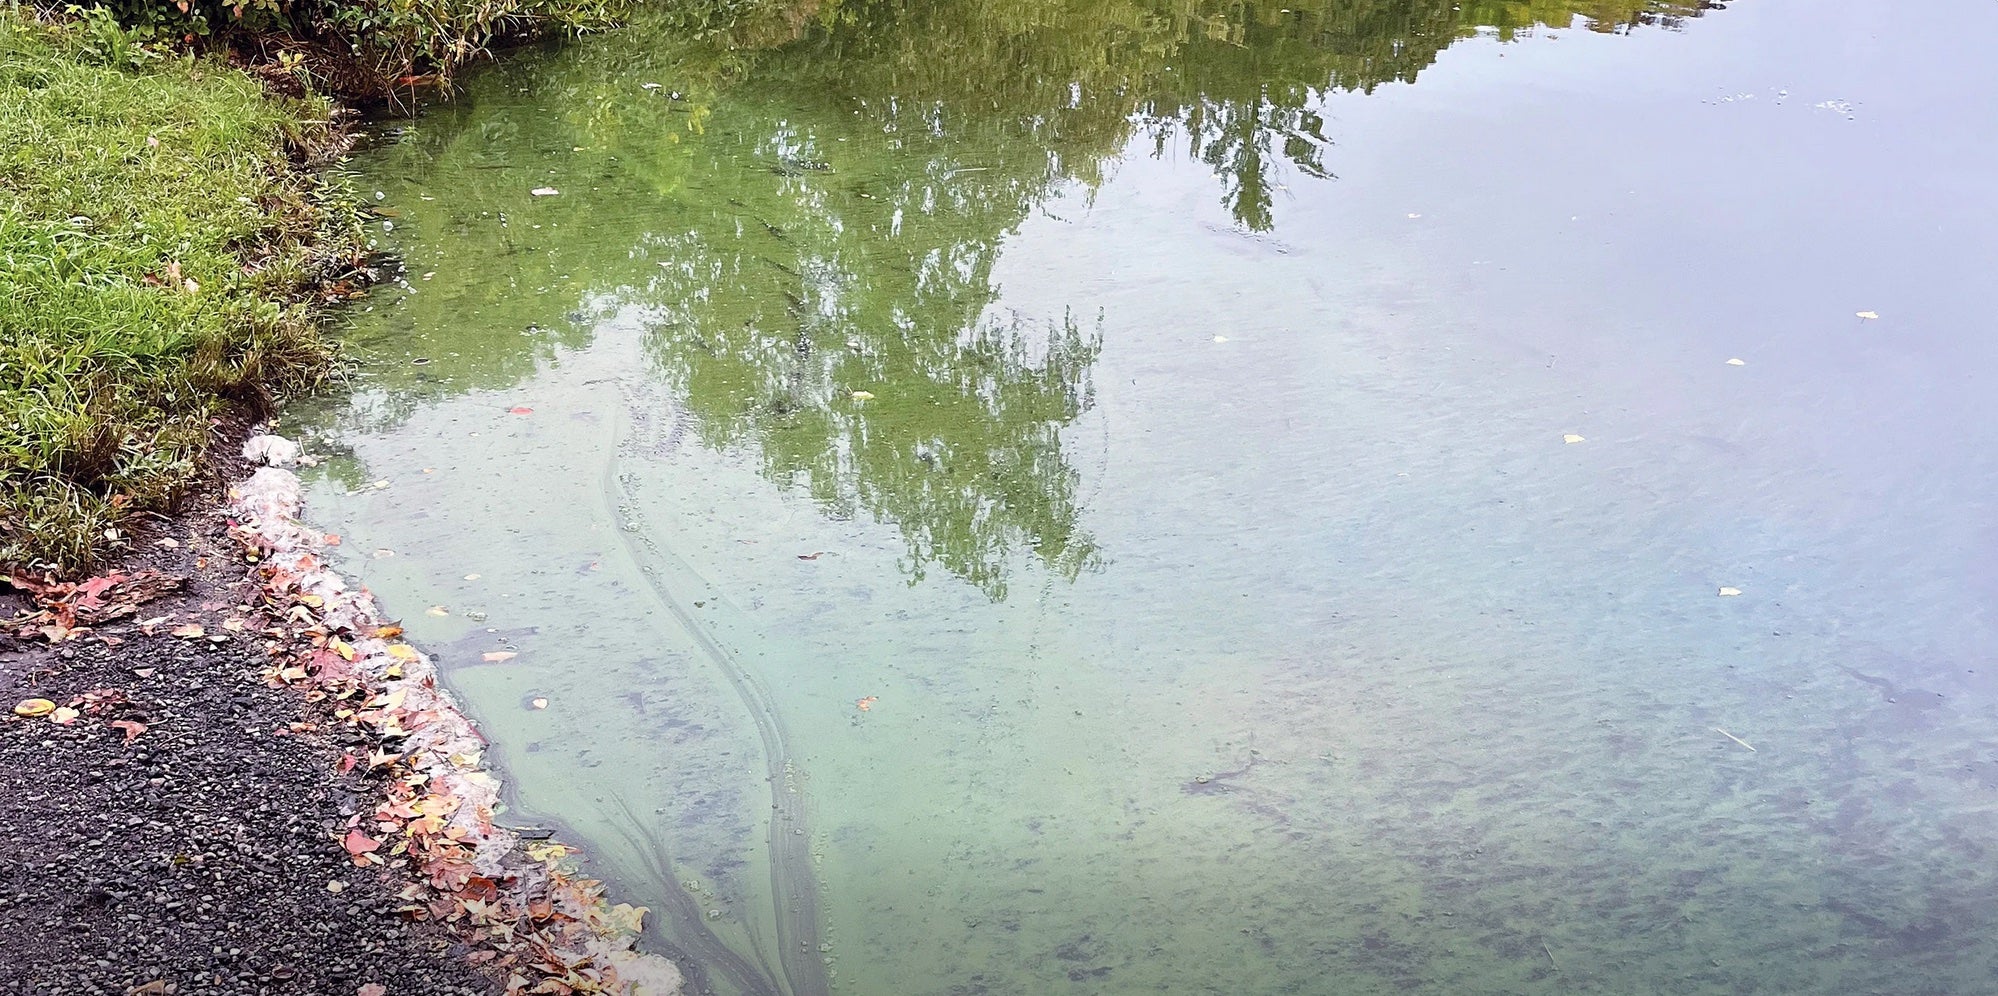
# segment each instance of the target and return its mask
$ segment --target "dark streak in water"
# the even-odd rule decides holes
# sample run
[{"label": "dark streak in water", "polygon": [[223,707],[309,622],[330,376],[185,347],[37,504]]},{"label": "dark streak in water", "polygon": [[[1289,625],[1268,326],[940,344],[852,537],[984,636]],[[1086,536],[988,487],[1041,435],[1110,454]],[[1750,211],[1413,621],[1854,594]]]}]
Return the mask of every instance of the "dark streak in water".
[{"label": "dark streak in water", "polygon": [[[620,438],[605,465],[599,488],[625,548],[646,581],[646,592],[680,625],[735,692],[756,729],[762,746],[772,801],[768,842],[781,981],[765,968],[759,972],[735,951],[706,953],[750,996],[823,996],[831,990],[821,953],[816,876],[810,852],[810,836],[798,771],[791,759],[788,735],[769,690],[669,589],[661,571],[699,581],[698,574],[675,554],[643,539],[641,532],[623,527],[632,517],[615,461],[624,440]],[[677,893],[674,902],[692,902],[653,847],[653,862],[669,893]],[[697,921],[690,942],[700,935],[715,936]],[[621,438],[625,421],[621,411],[615,421]],[[710,606],[727,604],[718,595],[709,595]],[[622,388],[616,396],[621,408],[624,400]]]}]

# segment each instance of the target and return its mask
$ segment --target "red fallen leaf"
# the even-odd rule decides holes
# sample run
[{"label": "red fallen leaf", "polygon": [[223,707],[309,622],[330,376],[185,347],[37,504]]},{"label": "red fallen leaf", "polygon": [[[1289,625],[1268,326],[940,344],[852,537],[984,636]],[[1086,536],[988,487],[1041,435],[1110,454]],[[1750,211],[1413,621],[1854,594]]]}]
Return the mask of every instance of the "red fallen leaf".
[{"label": "red fallen leaf", "polygon": [[525,415],[533,413],[533,408],[524,406],[517,406],[509,409],[509,413],[517,415]]},{"label": "red fallen leaf", "polygon": [[145,732],[148,728],[146,724],[129,720],[112,720],[106,725],[124,732],[126,742],[129,743]]},{"label": "red fallen leaf", "polygon": [[375,851],[380,848],[380,842],[368,836],[358,828],[349,829],[343,843],[349,854],[357,856]]}]

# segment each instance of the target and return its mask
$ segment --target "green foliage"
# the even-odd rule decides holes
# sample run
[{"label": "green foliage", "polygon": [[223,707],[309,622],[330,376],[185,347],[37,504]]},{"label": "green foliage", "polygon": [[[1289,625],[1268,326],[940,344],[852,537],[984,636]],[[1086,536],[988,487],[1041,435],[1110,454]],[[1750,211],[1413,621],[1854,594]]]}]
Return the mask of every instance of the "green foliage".
[{"label": "green foliage", "polygon": [[103,12],[139,38],[184,41],[210,38],[255,45],[260,52],[274,48],[304,59],[319,90],[349,97],[381,98],[418,77],[441,83],[466,64],[488,53],[491,46],[552,30],[585,31],[611,25],[623,9],[623,0],[99,0],[88,10]]},{"label": "green foliage", "polygon": [[286,161],[287,143],[307,139],[324,106],[274,104],[248,77],[206,61],[156,55],[102,17],[55,29],[0,11],[0,288],[0,515],[0,566],[82,568],[114,543],[114,531],[136,514],[168,507],[192,474],[218,405],[229,399],[261,404],[269,391],[302,385],[323,370],[328,351],[301,307],[287,302],[301,282],[326,263],[310,247],[337,233],[322,191]]}]

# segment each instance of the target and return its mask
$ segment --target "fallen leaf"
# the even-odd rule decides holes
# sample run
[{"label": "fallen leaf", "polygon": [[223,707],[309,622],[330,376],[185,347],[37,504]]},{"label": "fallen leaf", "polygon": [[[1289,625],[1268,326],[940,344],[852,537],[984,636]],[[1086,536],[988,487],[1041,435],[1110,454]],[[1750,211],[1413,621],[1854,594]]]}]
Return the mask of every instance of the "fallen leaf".
[{"label": "fallen leaf", "polygon": [[379,983],[368,983],[361,986],[356,992],[356,996],[386,996],[387,990],[385,986]]},{"label": "fallen leaf", "polygon": [[172,636],[190,639],[199,638],[205,635],[203,627],[197,624],[187,624],[174,628],[171,632]]},{"label": "fallen leaf", "polygon": [[544,697],[538,697],[531,700],[530,704],[533,709],[538,710],[545,710],[549,704],[549,700]]},{"label": "fallen leaf", "polygon": [[53,701],[43,698],[31,698],[19,702],[13,710],[16,715],[32,718],[48,715],[57,708]]},{"label": "fallen leaf", "polygon": [[517,415],[525,415],[532,414],[534,410],[530,407],[524,406],[516,406],[508,409],[509,413]]},{"label": "fallen leaf", "polygon": [[481,575],[477,573],[472,573],[464,576],[464,580],[473,581],[480,579]]},{"label": "fallen leaf", "polygon": [[403,661],[415,661],[419,659],[419,653],[413,647],[403,643],[389,644],[385,652],[393,658]]},{"label": "fallen leaf", "polygon": [[494,663],[500,663],[511,659],[517,656],[517,652],[505,651],[494,651],[483,653],[482,658],[485,662]]},{"label": "fallen leaf", "polygon": [[395,552],[390,549],[382,548],[374,550],[371,556],[375,559],[384,559],[395,556]]},{"label": "fallen leaf", "polygon": [[396,638],[402,635],[405,630],[398,624],[390,624],[377,627],[373,635],[377,638],[386,640]]},{"label": "fallen leaf", "polygon": [[1723,586],[1718,589],[1718,596],[1723,597],[1727,597],[1738,596],[1742,594],[1742,590],[1734,587],[1729,587]]},{"label": "fallen leaf", "polygon": [[125,741],[129,744],[148,729],[146,724],[130,720],[112,720],[107,725],[125,733]]},{"label": "fallen leaf", "polygon": [[178,548],[180,545],[178,541],[172,538],[162,538],[157,541],[157,545],[167,548]]},{"label": "fallen leaf", "polygon": [[1563,436],[1564,443],[1571,444],[1576,444],[1586,442],[1585,437],[1577,434],[1570,433]]},{"label": "fallen leaf", "polygon": [[869,695],[856,700],[856,705],[859,710],[863,712],[869,711],[874,704],[878,701],[878,697]]},{"label": "fallen leaf", "polygon": [[224,619],[222,626],[226,631],[237,632],[244,630],[245,624],[244,619],[233,617]]},{"label": "fallen leaf", "polygon": [[851,397],[855,400],[870,400],[876,397],[872,393],[864,390],[856,390],[851,393]]},{"label": "fallen leaf", "polygon": [[1736,366],[1741,366],[1745,365],[1745,361],[1739,358],[1731,358],[1725,361],[1727,365]]},{"label": "fallen leaf", "polygon": [[552,187],[538,187],[531,191],[532,195],[537,197],[556,196],[561,192],[557,189]]},{"label": "fallen leaf", "polygon": [[323,538],[324,544],[328,546],[338,546],[342,542],[341,537],[337,534],[325,534]]},{"label": "fallen leaf", "polygon": [[1856,312],[1856,316],[1862,320],[1871,320],[1880,318],[1879,313],[1868,310]]},{"label": "fallen leaf", "polygon": [[54,708],[50,715],[51,722],[60,725],[71,725],[81,714],[79,710],[66,706]]},{"label": "fallen leaf", "polygon": [[433,616],[440,617],[446,616],[449,614],[447,609],[440,605],[435,605],[426,610],[426,614]]},{"label": "fallen leaf", "polygon": [[1218,344],[1230,342],[1229,338],[1223,335],[1214,335],[1211,341]]},{"label": "fallen leaf", "polygon": [[370,837],[357,827],[349,830],[344,839],[343,844],[348,853],[356,856],[375,851],[380,848],[380,842]]}]

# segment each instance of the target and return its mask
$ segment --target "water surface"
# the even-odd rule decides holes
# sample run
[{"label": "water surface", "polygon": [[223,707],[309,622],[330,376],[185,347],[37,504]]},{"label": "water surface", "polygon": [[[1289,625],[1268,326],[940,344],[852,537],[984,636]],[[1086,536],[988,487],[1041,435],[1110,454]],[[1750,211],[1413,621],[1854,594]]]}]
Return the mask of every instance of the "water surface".
[{"label": "water surface", "polygon": [[623,896],[654,908],[651,940],[721,993],[1961,993],[1988,990],[1998,963],[1998,692],[1991,675],[1997,350],[1986,292],[1998,250],[1991,5],[1556,3],[991,3],[762,8],[698,41],[656,25],[514,59],[382,140],[359,164],[407,277],[351,316],[358,381],[296,416],[324,464],[311,507],[492,734],[522,822],[559,822]]}]

